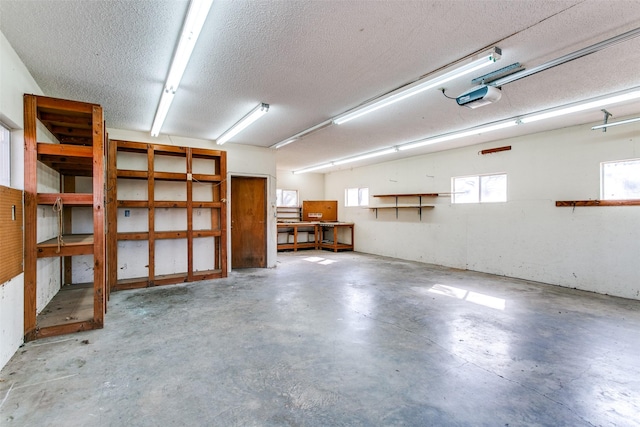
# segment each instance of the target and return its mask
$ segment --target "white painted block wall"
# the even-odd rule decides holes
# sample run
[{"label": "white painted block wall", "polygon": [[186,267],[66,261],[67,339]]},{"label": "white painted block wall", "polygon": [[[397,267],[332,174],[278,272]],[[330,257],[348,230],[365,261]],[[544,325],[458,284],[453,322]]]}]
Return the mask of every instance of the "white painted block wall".
[{"label": "white painted block wall", "polygon": [[[610,128],[606,133],[591,131],[589,124],[374,165],[325,174],[325,198],[339,200],[339,220],[355,222],[355,247],[357,251],[514,277],[640,300],[640,206],[563,208],[555,207],[555,200],[600,199],[600,162],[640,157],[640,124]],[[367,209],[344,207],[344,189],[350,187],[369,187],[370,195],[377,194],[451,191],[451,177],[502,172],[508,174],[508,202],[492,204],[452,205],[449,197],[436,198],[436,208],[423,211],[421,222],[415,210],[400,210],[398,220],[392,210],[379,211],[377,220],[374,212]],[[511,145],[511,151],[487,155],[477,155],[480,149]],[[370,197],[370,204],[382,202]]]}]

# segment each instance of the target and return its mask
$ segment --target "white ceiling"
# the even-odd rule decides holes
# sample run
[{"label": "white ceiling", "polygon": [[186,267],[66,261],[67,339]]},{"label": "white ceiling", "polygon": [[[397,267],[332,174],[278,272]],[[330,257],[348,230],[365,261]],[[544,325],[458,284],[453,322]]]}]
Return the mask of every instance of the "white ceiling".
[{"label": "white ceiling", "polygon": [[[518,62],[528,69],[640,26],[640,0],[513,0],[403,1],[303,0],[263,1],[215,1],[161,133],[213,140],[260,102],[270,103],[270,113],[227,143],[268,147],[382,94],[493,46],[501,47],[503,59],[477,75]],[[28,1],[0,0],[0,29],[45,93],[51,96],[102,104],[108,127],[149,132],[189,2],[176,0],[132,1]],[[278,169],[293,170],[378,149],[640,86],[640,36],[599,52],[503,86],[501,101],[475,110],[463,108],[434,89],[345,124],[329,126],[277,151]],[[396,154],[367,162],[384,160],[581,123],[600,123],[603,115],[598,109],[557,120],[519,126],[483,136]],[[446,85],[447,94],[456,96],[470,88],[473,75]],[[616,117],[640,113],[640,101],[608,108]]]}]

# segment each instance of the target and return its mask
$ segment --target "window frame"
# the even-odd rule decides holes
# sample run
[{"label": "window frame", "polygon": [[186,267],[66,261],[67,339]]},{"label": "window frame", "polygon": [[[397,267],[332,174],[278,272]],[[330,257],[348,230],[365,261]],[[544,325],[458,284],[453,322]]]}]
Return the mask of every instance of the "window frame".
[{"label": "window frame", "polygon": [[[276,207],[300,207],[299,191],[298,190],[294,190],[277,188],[276,191]],[[295,192],[295,203],[294,205],[290,205],[280,204],[282,203],[284,199],[283,194],[284,196],[284,192]]]},{"label": "window frame", "polygon": [[[345,193],[344,206],[347,207],[369,207],[369,187],[350,187],[345,189]],[[349,204],[349,190],[357,190],[358,195],[357,198],[357,204]]]},{"label": "window frame", "polygon": [[1,121],[0,123],[0,163],[0,185],[6,187],[10,188],[11,186],[11,129]]},{"label": "window frame", "polygon": [[[608,161],[600,162],[600,196],[601,200],[640,200],[640,194],[635,197],[607,197],[606,192],[605,180],[606,176],[605,171],[605,165],[627,163],[637,163],[638,170],[640,170],[640,158],[632,158],[630,159],[625,159]],[[640,175],[639,173],[638,182],[640,188]]]},{"label": "window frame", "polygon": [[[472,175],[453,176],[451,179],[451,203],[456,205],[467,204],[477,204],[500,203],[506,203],[508,200],[508,174],[505,172],[500,172],[496,173],[492,173]],[[483,193],[482,189],[483,185],[483,178],[492,177],[496,176],[504,176],[505,187],[504,190],[504,200],[483,200]],[[477,181],[477,198],[473,201],[456,201],[456,180],[465,178],[475,178]]]}]

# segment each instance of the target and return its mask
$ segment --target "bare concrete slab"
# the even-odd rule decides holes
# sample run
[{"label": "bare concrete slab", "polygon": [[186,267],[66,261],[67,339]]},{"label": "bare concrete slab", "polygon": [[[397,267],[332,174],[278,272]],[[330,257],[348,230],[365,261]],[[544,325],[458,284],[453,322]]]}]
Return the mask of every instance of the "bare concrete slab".
[{"label": "bare concrete slab", "polygon": [[104,329],[27,343],[0,373],[0,424],[4,426],[430,426],[551,426],[638,425],[640,406],[640,302],[519,280],[356,253],[307,252],[279,253],[278,268],[236,270],[227,279],[112,293]]}]

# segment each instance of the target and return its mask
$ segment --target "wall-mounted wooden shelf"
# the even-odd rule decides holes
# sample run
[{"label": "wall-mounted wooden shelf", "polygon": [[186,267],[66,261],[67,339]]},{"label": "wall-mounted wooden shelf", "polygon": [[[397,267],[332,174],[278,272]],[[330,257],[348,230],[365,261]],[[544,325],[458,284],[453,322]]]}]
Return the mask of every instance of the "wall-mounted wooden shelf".
[{"label": "wall-mounted wooden shelf", "polygon": [[[436,206],[432,204],[422,204],[422,198],[430,198],[448,195],[451,193],[400,193],[396,194],[380,194],[374,195],[371,197],[380,198],[395,198],[395,205],[389,205],[369,206],[367,209],[374,210],[377,218],[379,209],[395,209],[396,214],[396,218],[398,218],[398,211],[402,209],[417,209],[420,221],[422,217],[422,209],[427,208],[433,208]],[[399,204],[399,198],[418,198],[418,205],[410,204]]]},{"label": "wall-mounted wooden shelf", "polygon": [[556,201],[556,207],[577,207],[600,206],[640,206],[640,200],[635,199],[633,200],[584,200],[562,201]]}]

